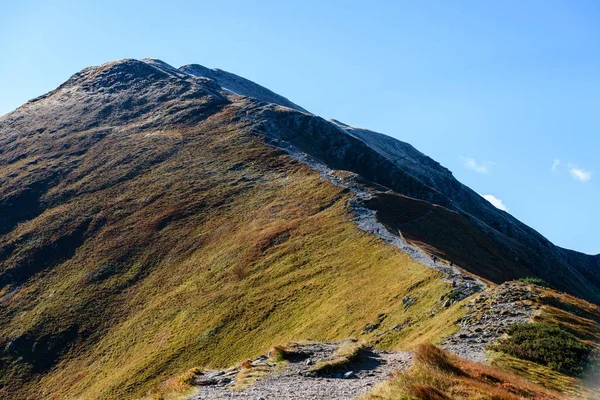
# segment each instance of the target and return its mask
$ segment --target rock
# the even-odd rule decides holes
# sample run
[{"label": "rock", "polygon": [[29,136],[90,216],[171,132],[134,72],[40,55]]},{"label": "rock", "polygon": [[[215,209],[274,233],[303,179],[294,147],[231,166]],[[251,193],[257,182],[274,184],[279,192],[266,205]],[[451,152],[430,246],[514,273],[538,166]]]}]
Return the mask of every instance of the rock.
[{"label": "rock", "polygon": [[306,358],[305,364],[308,365],[312,365],[314,364],[314,360],[312,358],[308,358],[307,360]]},{"label": "rock", "polygon": [[218,383],[225,386],[233,383],[233,380],[230,378],[221,378]]},{"label": "rock", "polygon": [[197,377],[199,378],[195,379],[193,383],[197,386],[206,386],[215,385],[218,383],[218,379],[214,378],[207,378]]},{"label": "rock", "polygon": [[349,371],[345,373],[344,372],[343,377],[344,379],[348,379],[354,377],[355,375],[356,374],[352,371]]}]

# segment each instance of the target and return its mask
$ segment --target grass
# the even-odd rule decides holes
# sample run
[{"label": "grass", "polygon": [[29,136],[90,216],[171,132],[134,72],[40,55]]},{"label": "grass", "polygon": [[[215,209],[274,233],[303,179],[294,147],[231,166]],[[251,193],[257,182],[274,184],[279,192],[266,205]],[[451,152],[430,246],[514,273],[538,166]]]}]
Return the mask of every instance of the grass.
[{"label": "grass", "polygon": [[[465,313],[457,304],[445,310],[439,299],[451,291],[436,272],[416,263],[405,254],[357,228],[346,211],[347,192],[322,181],[316,173],[263,144],[261,140],[245,134],[233,111],[225,109],[192,129],[158,133],[135,129],[92,145],[58,187],[47,195],[53,206],[4,237],[0,247],[18,246],[3,263],[17,269],[57,239],[84,227],[83,242],[66,256],[55,259],[51,267],[32,276],[21,285],[3,289],[0,317],[0,347],[13,349],[0,356],[0,397],[25,398],[129,399],[142,397],[170,379],[194,368],[220,368],[266,353],[273,344],[305,339],[332,340],[354,337],[391,349],[409,348],[424,340],[435,340],[456,329],[453,323]],[[401,301],[407,295],[418,300],[406,310]],[[378,322],[379,329],[365,334],[364,326]],[[44,357],[49,361],[47,367],[30,363]],[[391,328],[408,322],[400,332]],[[30,350],[37,343],[35,357]]]},{"label": "grass", "polygon": [[398,372],[388,381],[378,386],[371,392],[360,399],[363,400],[391,400],[410,399],[431,400],[492,399],[496,400],[539,399],[559,399],[564,398],[559,394],[529,382],[519,377],[482,364],[471,363],[455,356],[430,344],[422,344],[415,350],[414,365],[405,372]]},{"label": "grass", "polygon": [[365,349],[365,345],[363,342],[356,340],[347,340],[340,344],[338,348],[332,356],[331,359],[319,361],[309,369],[309,372],[317,375],[323,375],[333,373],[342,370],[356,360],[357,360],[361,353]]},{"label": "grass", "polygon": [[231,389],[234,390],[241,390],[249,386],[253,385],[256,381],[274,371],[274,368],[268,365],[252,365],[251,361],[248,361],[241,363],[240,368],[236,376],[234,384]]},{"label": "grass", "polygon": [[[550,288],[544,288],[538,285],[529,287],[540,296],[537,302],[541,309],[533,315],[533,321],[544,326],[549,326],[561,331],[560,337],[568,337],[567,342],[578,341],[577,347],[582,345],[588,348],[597,348],[600,341],[600,307],[586,301],[564,293],[560,293]],[[567,375],[542,364],[512,356],[508,354],[490,351],[490,363],[495,366],[519,375],[553,390],[559,391],[580,398],[595,398],[600,397],[600,384],[597,371],[585,369],[583,379]],[[579,372],[584,364],[578,359],[575,367]],[[557,349],[551,347],[549,351],[562,353],[562,349]],[[556,355],[559,359],[564,357],[567,353]],[[596,354],[598,350],[591,350]],[[590,357],[595,360],[595,355]]]},{"label": "grass", "polygon": [[180,375],[170,378],[156,386],[141,400],[177,400],[187,398],[195,392],[196,388],[193,383],[194,378],[202,371],[198,368],[193,368]]},{"label": "grass", "polygon": [[532,284],[540,286],[544,288],[550,288],[551,286],[541,278],[534,277],[528,276],[530,277],[526,277],[518,279],[518,281],[527,284]]},{"label": "grass", "polygon": [[293,346],[284,346],[278,345],[271,348],[269,352],[271,361],[278,362],[291,361],[303,358],[303,354],[295,349]]},{"label": "grass", "polygon": [[[523,264],[515,261],[514,255],[510,255],[507,251],[487,237],[465,216],[442,207],[408,197],[392,193],[381,193],[369,202],[369,206],[377,211],[378,218],[392,231],[400,230],[407,240],[428,249],[431,254],[439,257],[441,261],[446,260],[486,280],[498,283],[532,274]],[[516,247],[512,249],[520,255],[521,248]]]},{"label": "grass", "polygon": [[591,398],[598,397],[600,392],[594,392],[594,388],[587,386],[584,381],[574,377],[563,374],[548,367],[529,361],[517,358],[504,353],[488,351],[488,363],[491,366],[516,375],[528,381],[542,386],[550,390],[562,393],[575,398]]},{"label": "grass", "polygon": [[584,343],[572,334],[558,327],[543,323],[513,325],[508,332],[508,337],[499,341],[489,349],[502,352],[521,359],[532,361],[568,375],[578,376],[583,374],[584,370],[594,367],[590,363],[595,363],[593,347]]}]

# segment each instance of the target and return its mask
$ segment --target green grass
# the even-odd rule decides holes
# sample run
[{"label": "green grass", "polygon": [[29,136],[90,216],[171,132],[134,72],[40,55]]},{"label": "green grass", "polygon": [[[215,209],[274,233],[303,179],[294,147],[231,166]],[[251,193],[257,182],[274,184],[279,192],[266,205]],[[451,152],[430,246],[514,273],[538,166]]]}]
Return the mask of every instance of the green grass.
[{"label": "green grass", "polygon": [[518,281],[524,283],[529,284],[533,284],[546,288],[550,288],[551,286],[546,282],[540,278],[529,276],[531,277],[526,277],[518,279]]},{"label": "green grass", "polygon": [[488,362],[490,366],[497,368],[524,378],[528,381],[575,398],[594,398],[600,395],[600,392],[594,392],[593,388],[587,386],[583,380],[561,373],[550,368],[531,361],[520,359],[504,353],[492,351],[488,351]]},{"label": "green grass", "polygon": [[508,337],[499,341],[489,348],[494,351],[499,351],[521,359],[532,361],[568,375],[578,376],[583,374],[584,370],[595,367],[591,364],[596,363],[593,347],[584,343],[572,334],[558,327],[542,323],[513,325],[508,332]]},{"label": "green grass", "polygon": [[[570,295],[559,293],[552,289],[539,286],[528,287],[539,295],[537,302],[540,309],[533,315],[533,320],[538,326],[547,327],[538,330],[542,336],[552,335],[557,337],[557,341],[564,342],[557,344],[551,344],[554,339],[541,341],[538,345],[549,345],[549,353],[559,353],[552,357],[562,358],[568,357],[568,353],[563,354],[562,349],[555,346],[563,346],[567,343],[574,343],[576,347],[587,346],[587,349],[596,347],[600,340],[600,307]],[[489,361],[491,365],[519,375],[533,382],[577,398],[594,398],[599,397],[597,378],[598,373],[588,368],[584,372],[584,379],[565,374],[549,367],[543,360],[536,362],[495,351],[489,351]],[[578,359],[576,369],[580,371],[586,363]],[[594,359],[595,350],[592,350],[590,359]],[[559,335],[552,333],[559,329]],[[589,366],[596,363],[588,363]]]}]

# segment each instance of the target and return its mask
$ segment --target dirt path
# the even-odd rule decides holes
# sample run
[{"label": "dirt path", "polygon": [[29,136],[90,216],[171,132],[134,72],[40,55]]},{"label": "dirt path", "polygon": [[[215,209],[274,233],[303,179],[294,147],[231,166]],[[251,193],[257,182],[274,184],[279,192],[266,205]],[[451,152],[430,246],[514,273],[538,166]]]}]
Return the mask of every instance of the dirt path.
[{"label": "dirt path", "polygon": [[[254,384],[241,390],[235,390],[236,371],[221,371],[206,374],[204,379],[211,380],[212,384],[200,387],[199,392],[190,398],[190,400],[226,399],[270,400],[274,399],[297,400],[344,400],[353,399],[369,391],[377,383],[387,380],[392,372],[410,367],[412,356],[410,352],[391,352],[366,350],[357,361],[349,365],[339,372],[330,376],[316,377],[310,376],[308,371],[312,364],[322,359],[330,358],[340,343],[325,342],[298,346],[300,350],[307,356],[286,364],[282,369],[273,368],[263,377]],[[266,356],[261,356],[252,362],[253,365],[264,365],[271,366]],[[224,376],[223,381],[215,380],[219,376]],[[346,378],[344,374],[351,375]]]},{"label": "dirt path", "polygon": [[440,271],[446,276],[442,279],[449,283],[456,283],[455,289],[459,295],[456,300],[462,299],[483,291],[487,288],[486,284],[480,280],[464,273],[460,270],[441,261],[434,262],[432,258],[419,248],[410,244],[401,235],[396,235],[388,231],[386,227],[377,220],[375,211],[368,208],[363,203],[373,197],[372,193],[353,183],[352,179],[343,179],[327,166],[291,147],[285,150],[294,158],[316,170],[323,179],[335,185],[349,189],[354,195],[350,203],[350,209],[354,215],[354,221],[361,230],[375,235],[409,255],[415,261],[430,268]]},{"label": "dirt path", "polygon": [[459,323],[461,327],[460,331],[444,340],[441,344],[443,348],[461,357],[471,361],[485,363],[487,359],[485,348],[504,334],[510,326],[529,322],[531,318],[538,308],[538,303],[534,301],[539,295],[525,284],[513,282],[508,282],[482,293],[470,301],[468,306],[470,311]]}]

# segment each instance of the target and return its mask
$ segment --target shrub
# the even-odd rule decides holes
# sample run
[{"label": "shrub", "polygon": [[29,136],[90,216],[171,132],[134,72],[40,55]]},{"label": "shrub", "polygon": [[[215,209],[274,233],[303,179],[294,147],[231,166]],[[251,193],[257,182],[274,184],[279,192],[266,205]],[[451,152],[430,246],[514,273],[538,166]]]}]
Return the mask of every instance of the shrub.
[{"label": "shrub", "polygon": [[518,279],[518,282],[520,282],[528,284],[533,284],[546,288],[554,288],[546,282],[540,278],[536,277],[525,277],[523,278]]},{"label": "shrub", "polygon": [[513,356],[547,366],[557,371],[570,375],[581,375],[586,368],[593,368],[591,364],[595,363],[594,348],[582,342],[574,335],[558,327],[543,323],[533,323],[527,324],[515,325],[508,330],[509,337],[498,342],[491,346],[492,350],[503,352]]}]

